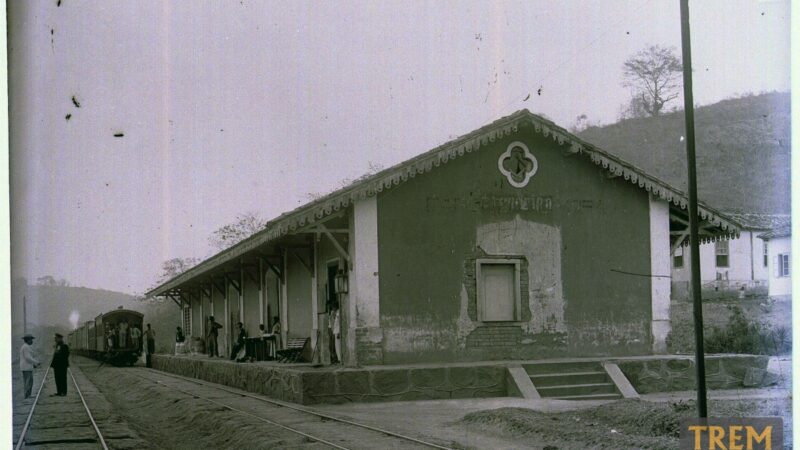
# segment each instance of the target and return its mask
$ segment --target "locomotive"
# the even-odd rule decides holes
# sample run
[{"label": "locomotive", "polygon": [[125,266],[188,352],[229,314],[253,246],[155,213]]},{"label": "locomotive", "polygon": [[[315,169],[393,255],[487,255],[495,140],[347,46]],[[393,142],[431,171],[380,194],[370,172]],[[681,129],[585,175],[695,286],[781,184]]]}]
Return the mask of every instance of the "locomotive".
[{"label": "locomotive", "polygon": [[[131,366],[138,360],[142,353],[143,314],[135,311],[120,308],[97,316],[94,320],[86,322],[75,330],[68,334],[68,344],[74,353],[85,356],[118,366]],[[130,337],[134,328],[138,328],[139,334],[138,343]]]}]

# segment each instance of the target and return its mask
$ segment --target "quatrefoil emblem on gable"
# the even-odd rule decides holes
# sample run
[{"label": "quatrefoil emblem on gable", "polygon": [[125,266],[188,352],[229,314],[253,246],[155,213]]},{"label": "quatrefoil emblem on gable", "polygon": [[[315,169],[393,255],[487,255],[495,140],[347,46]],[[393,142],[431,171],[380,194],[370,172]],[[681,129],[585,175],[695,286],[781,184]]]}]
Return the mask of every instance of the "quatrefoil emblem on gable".
[{"label": "quatrefoil emblem on gable", "polygon": [[509,145],[507,149],[500,157],[498,161],[498,167],[500,171],[507,179],[512,186],[517,188],[521,188],[527,185],[530,179],[538,171],[538,161],[530,152],[525,144],[521,142],[514,142]]}]

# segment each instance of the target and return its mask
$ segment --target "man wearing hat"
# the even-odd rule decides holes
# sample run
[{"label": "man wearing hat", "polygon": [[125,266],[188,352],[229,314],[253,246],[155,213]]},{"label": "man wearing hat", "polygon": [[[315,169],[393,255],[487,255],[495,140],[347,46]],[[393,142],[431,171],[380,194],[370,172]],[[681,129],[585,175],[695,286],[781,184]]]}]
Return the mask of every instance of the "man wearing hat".
[{"label": "man wearing hat", "polygon": [[24,385],[24,398],[28,398],[31,396],[33,384],[33,369],[39,366],[40,362],[35,356],[32,345],[34,338],[31,334],[26,334],[23,338],[24,344],[21,346],[19,356],[20,363],[20,368],[22,372]]},{"label": "man wearing hat", "polygon": [[69,347],[63,341],[63,336],[57,332],[55,335],[55,352],[51,364],[51,368],[53,368],[57,391],[54,395],[59,396],[67,396],[67,379],[66,381],[67,369],[69,366]]}]

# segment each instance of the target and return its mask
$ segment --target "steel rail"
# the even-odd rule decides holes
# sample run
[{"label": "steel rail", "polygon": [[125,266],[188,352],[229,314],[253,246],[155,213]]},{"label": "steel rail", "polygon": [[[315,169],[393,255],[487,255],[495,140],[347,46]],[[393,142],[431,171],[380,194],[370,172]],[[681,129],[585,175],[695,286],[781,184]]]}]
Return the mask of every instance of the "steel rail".
[{"label": "steel rail", "polygon": [[233,394],[247,397],[275,405],[302,412],[326,419],[366,429],[419,444],[425,446],[442,450],[453,450],[451,448],[428,442],[419,439],[369,425],[356,422],[319,412],[280,401],[262,397],[244,392],[238,392],[213,383],[206,382],[182,376],[159,371],[159,374],[169,377],[186,381],[203,386],[210,387]]},{"label": "steel rail", "polygon": [[76,390],[85,409],[93,427],[100,441],[101,446],[104,450],[108,450],[108,447],[98,426],[93,417],[89,408],[74,376],[71,370],[67,369],[74,384]]},{"label": "steel rail", "polygon": [[50,367],[48,367],[45,372],[41,382],[35,398],[28,415],[25,423],[21,431],[14,450],[19,450],[21,447],[30,424],[34,410],[38,402],[40,395],[48,374],[50,370]]},{"label": "steel rail", "polygon": [[132,374],[142,379],[168,387],[170,389],[175,390],[191,397],[201,399],[238,413],[248,416],[272,425],[289,431],[337,449],[344,450],[352,450],[321,438],[312,435],[299,430],[259,416],[230,406],[214,400],[194,394],[172,386],[170,386],[158,380],[154,380],[137,374]]}]

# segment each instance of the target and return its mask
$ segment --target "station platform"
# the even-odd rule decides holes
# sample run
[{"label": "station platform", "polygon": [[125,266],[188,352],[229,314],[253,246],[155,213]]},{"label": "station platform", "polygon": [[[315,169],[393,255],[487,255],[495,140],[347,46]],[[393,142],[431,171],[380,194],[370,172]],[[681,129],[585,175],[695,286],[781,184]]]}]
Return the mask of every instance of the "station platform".
[{"label": "station platform", "polygon": [[[519,367],[532,374],[537,366],[567,367],[590,363],[612,363],[617,365],[639,393],[680,391],[694,388],[694,361],[690,355],[658,355],[605,358],[571,358],[528,361],[488,361],[457,363],[381,365],[349,368],[336,365],[316,367],[309,363],[280,363],[273,361],[246,362],[240,363],[223,358],[211,358],[205,355],[191,354],[176,355],[156,354],[152,357],[153,369],[241,389],[273,398],[299,404],[311,404],[483,398],[522,396],[510,371]],[[745,387],[748,374],[757,371],[765,371],[769,358],[755,355],[708,355],[706,359],[707,376],[710,390]],[[756,383],[751,387],[761,387]]]}]

